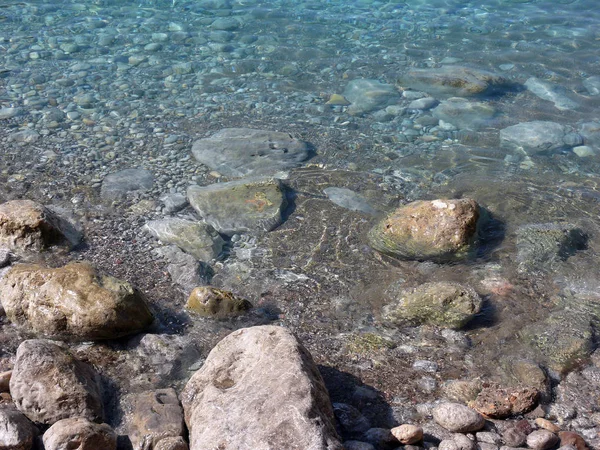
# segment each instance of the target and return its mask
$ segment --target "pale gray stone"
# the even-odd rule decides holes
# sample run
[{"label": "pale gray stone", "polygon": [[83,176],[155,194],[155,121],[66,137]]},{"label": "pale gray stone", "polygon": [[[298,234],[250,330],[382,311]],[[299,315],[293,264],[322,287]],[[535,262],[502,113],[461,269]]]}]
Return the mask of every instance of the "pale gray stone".
[{"label": "pale gray stone", "polygon": [[310,355],[291,333],[282,327],[270,326],[260,326],[237,330],[218,343],[209,354],[203,366],[191,378],[181,394],[181,398],[190,435],[190,450],[201,450],[218,447],[220,443],[227,442],[227,446],[233,448],[308,450],[341,450],[342,446],[335,431],[332,407],[322,379]]},{"label": "pale gray stone", "polygon": [[310,146],[305,142],[295,139],[289,134],[285,133],[243,128],[227,128],[219,131],[210,137],[198,140],[193,143],[192,152],[196,160],[223,175],[229,177],[241,177],[251,175],[270,175],[280,171],[296,167],[311,156]]},{"label": "pale gray stone", "polygon": [[203,218],[207,223],[211,225],[219,232],[230,236],[237,233],[262,233],[270,231],[282,223],[282,212],[286,206],[287,202],[282,183],[277,179],[268,177],[266,178],[247,178],[230,182],[213,184],[208,186],[189,186],[187,194],[191,205]]},{"label": "pale gray stone", "polygon": [[32,421],[50,425],[62,419],[74,417],[82,417],[92,421],[102,421],[104,410],[99,383],[99,377],[90,366],[78,360],[66,349],[50,341],[44,340],[26,340],[20,344],[17,350],[16,359],[10,383],[10,391],[17,408]]},{"label": "pale gray stone", "polygon": [[502,129],[500,133],[501,146],[511,150],[521,150],[530,155],[542,152],[552,151],[567,147],[563,139],[565,135],[565,128],[561,125],[557,123],[545,121],[534,121],[521,123]]},{"label": "pale gray stone", "polygon": [[154,182],[154,176],[150,171],[143,169],[131,168],[126,169],[107,175],[102,182],[101,191],[101,196],[103,200],[111,201],[123,199],[131,195],[145,192],[153,188]]},{"label": "pale gray stone", "polygon": [[221,252],[225,241],[220,237],[216,230],[210,225],[202,222],[186,220],[177,218],[167,218],[158,220],[150,221],[145,224],[144,229],[164,243],[176,245],[182,250],[196,258],[203,261],[209,261],[217,257]]},{"label": "pale gray stone", "polygon": [[433,413],[434,420],[441,426],[450,431],[464,433],[478,431],[485,425],[485,420],[481,414],[466,406],[455,403],[443,403],[434,408]]},{"label": "pale gray stone", "polygon": [[156,254],[167,259],[169,263],[166,268],[172,280],[181,290],[187,297],[195,287],[209,284],[213,273],[212,269],[207,264],[180,250],[177,246],[172,245],[159,248],[155,250]]},{"label": "pale gray stone", "polygon": [[394,86],[371,79],[357,79],[349,82],[343,93],[344,97],[352,104],[348,108],[349,114],[359,115],[381,109],[391,105],[397,103],[400,98],[399,92]]},{"label": "pale gray stone", "polygon": [[541,99],[552,102],[556,108],[562,111],[565,110],[573,110],[579,107],[578,103],[568,97],[566,89],[558,85],[533,77],[531,77],[524,83],[528,90]]},{"label": "pale gray stone", "polygon": [[583,81],[583,86],[586,88],[590,95],[595,96],[600,95],[600,76],[593,76],[588,78]]},{"label": "pale gray stone", "polygon": [[33,448],[34,440],[38,433],[38,431],[34,424],[22,413],[10,407],[4,407],[0,409],[0,449],[5,450],[30,450]]},{"label": "pale gray stone", "polygon": [[368,202],[363,196],[349,189],[336,187],[329,187],[323,190],[323,191],[332,202],[341,207],[354,211],[358,211],[373,215],[377,214],[377,212]]},{"label": "pale gray stone", "polygon": [[43,435],[44,450],[116,450],[117,446],[117,436],[110,426],[104,423],[100,424],[91,422],[85,418],[77,417],[60,420],[53,424]]},{"label": "pale gray stone", "polygon": [[164,212],[167,214],[171,214],[177,212],[186,207],[188,203],[187,198],[185,195],[177,193],[171,194],[166,194],[160,198],[164,205]]},{"label": "pale gray stone", "polygon": [[560,441],[559,437],[547,430],[535,430],[527,436],[527,446],[535,450],[546,450],[551,448],[555,446]]},{"label": "pale gray stone", "polygon": [[465,98],[453,97],[443,101],[431,111],[433,116],[445,122],[450,123],[461,129],[471,129],[476,130],[488,125],[491,119],[496,115],[496,111],[494,107],[488,103],[472,101]]},{"label": "pale gray stone", "polygon": [[432,97],[424,97],[426,98],[421,98],[414,100],[408,105],[408,109],[428,110],[438,105],[439,101]]},{"label": "pale gray stone", "polygon": [[0,120],[10,119],[19,115],[22,114],[22,110],[20,108],[8,107],[1,107],[0,110]]}]

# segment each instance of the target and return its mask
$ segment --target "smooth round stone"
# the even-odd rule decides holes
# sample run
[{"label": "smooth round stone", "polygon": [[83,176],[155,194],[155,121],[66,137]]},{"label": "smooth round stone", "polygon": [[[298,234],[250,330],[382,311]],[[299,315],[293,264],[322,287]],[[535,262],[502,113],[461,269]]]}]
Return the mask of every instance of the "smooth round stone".
[{"label": "smooth round stone", "polygon": [[485,424],[485,420],[483,416],[474,410],[466,406],[456,403],[444,403],[437,406],[433,411],[433,418],[439,425],[452,432],[467,433],[477,431],[483,428]]},{"label": "smooth round stone", "polygon": [[438,102],[435,98],[431,97],[424,97],[426,98],[421,98],[413,101],[409,104],[408,108],[411,109],[428,110],[434,107],[438,104]]},{"label": "smooth round stone", "polygon": [[545,450],[549,449],[553,447],[559,442],[559,437],[547,430],[537,430],[530,433],[527,437],[527,446],[535,450]]},{"label": "smooth round stone", "polygon": [[588,146],[583,145],[585,146],[578,146],[573,148],[573,152],[579,157],[581,158],[585,158],[595,156],[599,153],[593,148]]},{"label": "smooth round stone", "polygon": [[420,426],[409,424],[403,424],[390,430],[392,434],[400,443],[405,445],[410,444],[415,444],[419,442],[423,439],[423,430]]},{"label": "smooth round stone", "polygon": [[211,28],[217,30],[232,31],[236,30],[240,27],[240,23],[237,19],[233,18],[225,17],[216,19],[211,25]]}]

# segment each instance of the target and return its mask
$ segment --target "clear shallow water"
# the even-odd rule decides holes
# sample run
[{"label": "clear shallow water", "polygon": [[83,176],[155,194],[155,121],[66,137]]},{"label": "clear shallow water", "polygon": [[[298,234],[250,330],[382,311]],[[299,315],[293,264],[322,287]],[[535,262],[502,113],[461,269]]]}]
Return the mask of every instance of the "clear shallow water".
[{"label": "clear shallow water", "polygon": [[[377,2],[365,1],[178,1],[20,2],[0,1],[0,107],[21,109],[17,116],[0,120],[3,143],[0,180],[8,191],[97,210],[97,192],[104,175],[122,168],[147,167],[156,175],[157,188],[146,196],[152,200],[169,191],[184,191],[188,184],[213,182],[208,170],[192,161],[189,143],[223,127],[242,126],[287,131],[312,142],[317,154],[309,163],[320,170],[364,173],[390,192],[389,206],[399,199],[472,196],[498,220],[489,247],[478,260],[468,264],[432,267],[385,262],[376,270],[375,263],[339,268],[340,284],[323,290],[322,297],[347,289],[356,303],[359,286],[369,292],[365,303],[346,315],[326,302],[315,306],[315,316],[290,307],[290,323],[309,328],[332,323],[343,332],[370,330],[381,301],[377,282],[390,276],[407,277],[412,285],[434,278],[468,281],[485,294],[491,306],[469,333],[474,344],[474,372],[495,375],[487,363],[503,354],[541,359],[529,349],[515,344],[516,332],[575,298],[573,309],[588,314],[587,305],[600,299],[597,265],[600,254],[600,136],[582,124],[600,120],[598,87],[600,11],[594,1]],[[412,68],[433,69],[460,65],[501,75],[514,86],[489,96],[467,99],[495,109],[491,117],[465,116],[452,127],[443,128],[431,111],[408,108],[413,98],[400,92],[424,91],[442,102],[450,96],[403,82],[403,76]],[[547,273],[522,276],[516,268],[516,231],[521,225],[566,222],[582,227],[589,235],[587,246]],[[554,151],[531,155],[500,147],[500,129],[531,120],[550,120],[566,127],[574,144]],[[363,77],[392,85],[399,95],[393,103],[362,114],[350,114],[346,106],[326,104],[333,94],[343,94],[349,82]],[[229,280],[225,269],[220,281],[259,297],[268,281],[250,280],[261,288]],[[555,97],[549,102],[524,86],[534,76]],[[298,270],[299,265],[285,256],[276,261],[282,269]],[[36,131],[31,141],[10,136],[24,130]],[[588,155],[580,156],[572,147],[588,145]],[[358,190],[369,183],[358,179],[351,187]],[[307,262],[304,273],[318,280]]]}]

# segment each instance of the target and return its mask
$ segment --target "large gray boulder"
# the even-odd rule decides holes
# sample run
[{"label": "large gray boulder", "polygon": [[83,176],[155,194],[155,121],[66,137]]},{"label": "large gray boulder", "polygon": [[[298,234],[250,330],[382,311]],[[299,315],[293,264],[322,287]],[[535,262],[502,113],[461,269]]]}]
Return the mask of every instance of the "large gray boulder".
[{"label": "large gray boulder", "polygon": [[102,421],[104,411],[98,376],[92,367],[78,360],[66,349],[52,342],[45,340],[26,340],[20,344],[17,350],[16,359],[10,383],[10,391],[16,406],[22,412],[33,422],[51,425],[63,418],[82,417],[92,421]]},{"label": "large gray boulder", "polygon": [[310,157],[310,148],[307,143],[294,138],[290,134],[286,133],[244,128],[226,128],[217,132],[210,137],[198,140],[193,143],[192,152],[196,160],[223,175],[229,177],[241,177],[251,175],[267,175],[296,167]]},{"label": "large gray boulder", "polygon": [[139,332],[152,323],[153,317],[141,293],[126,282],[112,277],[99,274],[89,262],[68,263],[60,268],[49,268],[34,264],[23,264],[12,267],[0,280],[0,300],[8,318],[15,325],[39,336],[80,341],[115,338]]},{"label": "large gray boulder", "polygon": [[309,353],[290,332],[283,328],[274,326],[260,326],[237,330],[218,343],[209,354],[202,368],[193,375],[181,394],[187,426],[190,431],[190,450],[202,450],[210,448],[242,448],[268,450],[288,449],[293,450],[341,450],[342,446],[335,431],[332,407],[322,379]]},{"label": "large gray boulder", "polygon": [[17,251],[39,251],[56,244],[76,245],[81,240],[81,236],[72,225],[49,209],[38,203],[28,200],[13,200],[0,205],[0,246]]},{"label": "large gray boulder", "polygon": [[271,230],[282,223],[282,210],[288,205],[281,181],[270,177],[265,178],[250,178],[205,186],[189,186],[187,194],[191,205],[204,219],[208,223],[219,232],[228,235],[232,235],[236,233],[263,233]]},{"label": "large gray boulder", "polygon": [[150,221],[144,225],[144,229],[164,243],[173,244],[177,246],[182,250],[196,258],[203,261],[209,261],[218,256],[221,252],[225,241],[220,237],[216,230],[210,225],[205,223],[175,218],[168,218],[166,219],[156,220]]},{"label": "large gray boulder", "polygon": [[117,435],[108,424],[99,424],[91,422],[84,418],[76,417],[61,420],[53,424],[43,435],[44,450],[116,450],[117,446]]}]

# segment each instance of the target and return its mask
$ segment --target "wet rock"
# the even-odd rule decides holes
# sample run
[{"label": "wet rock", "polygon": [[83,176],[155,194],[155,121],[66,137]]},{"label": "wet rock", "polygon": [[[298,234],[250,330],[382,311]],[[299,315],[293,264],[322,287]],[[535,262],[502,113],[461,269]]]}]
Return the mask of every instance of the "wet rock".
[{"label": "wet rock", "polygon": [[444,386],[443,390],[446,398],[454,402],[470,403],[470,401],[475,400],[482,388],[481,382],[478,380],[449,380]]},{"label": "wet rock", "polygon": [[477,398],[470,406],[483,415],[492,418],[499,419],[526,413],[534,409],[537,404],[539,398],[539,394],[538,390],[530,387],[504,388],[493,386],[483,388]]},{"label": "wet rock", "polygon": [[155,250],[156,254],[167,259],[169,263],[166,268],[173,282],[188,296],[195,287],[209,284],[212,276],[212,269],[205,263],[184,252],[174,245],[159,248]]},{"label": "wet rock", "polygon": [[424,284],[412,289],[403,290],[392,299],[392,303],[384,307],[383,316],[384,320],[396,325],[408,324],[417,325],[426,323],[442,327],[458,329],[467,324],[481,309],[482,299],[471,287],[451,282],[432,282]]},{"label": "wet rock", "polygon": [[541,80],[532,76],[524,83],[528,90],[541,99],[552,102],[557,109],[561,110],[570,110],[577,109],[579,105],[567,95],[567,91],[562,87],[546,81]]},{"label": "wet rock", "polygon": [[101,196],[103,200],[110,201],[121,200],[133,195],[142,193],[152,189],[154,182],[154,175],[149,171],[144,169],[133,168],[126,169],[107,175],[102,182],[101,189]]},{"label": "wet rock", "polygon": [[492,118],[496,115],[496,110],[488,103],[469,101],[468,99],[457,97],[453,97],[440,103],[436,108],[432,110],[432,115],[437,118],[453,125],[461,129],[468,129],[475,130],[487,125]]},{"label": "wet rock", "polygon": [[297,167],[310,157],[310,148],[307,143],[294,138],[289,134],[285,133],[243,128],[227,128],[219,131],[208,138],[198,140],[193,143],[192,152],[196,160],[227,177],[241,177],[251,175],[267,175]]},{"label": "wet rock", "polygon": [[555,446],[559,442],[559,438],[554,434],[546,430],[535,430],[527,436],[527,446],[535,450],[546,450],[551,448]]},{"label": "wet rock", "polygon": [[19,345],[10,385],[11,394],[18,409],[34,422],[52,425],[63,418],[82,417],[92,421],[101,421],[103,417],[103,406],[97,374],[90,366],[78,360],[67,350],[52,342],[44,340],[26,340]]},{"label": "wet rock", "polygon": [[221,253],[224,243],[224,241],[212,226],[204,223],[176,218],[169,218],[165,219],[150,221],[144,225],[144,229],[164,243],[177,245],[180,249],[200,260],[209,261],[215,258]]},{"label": "wet rock", "polygon": [[527,434],[523,432],[523,431],[516,427],[509,427],[502,433],[502,437],[504,441],[508,446],[513,447],[518,447],[522,446],[526,443],[527,439]]},{"label": "wet rock", "polygon": [[17,116],[22,114],[22,110],[20,108],[6,107],[0,107],[0,120],[10,119]]},{"label": "wet rock", "polygon": [[239,233],[258,233],[270,231],[282,223],[281,214],[287,203],[280,180],[273,178],[252,178],[223,183],[219,183],[203,187],[197,186],[190,186],[187,193],[189,201],[195,210],[211,225],[219,232],[228,235]]},{"label": "wet rock", "polygon": [[357,79],[349,82],[344,91],[343,95],[351,104],[348,108],[348,113],[355,115],[359,115],[385,108],[387,106],[397,103],[400,98],[399,93],[395,87],[391,85],[383,83],[377,80],[369,79]]},{"label": "wet rock", "polygon": [[530,122],[524,122],[505,128],[500,131],[501,147],[511,150],[521,150],[529,155],[533,155],[537,153],[554,151],[567,147],[564,141],[564,137],[566,133],[565,127],[557,123],[545,121],[534,121]]},{"label": "wet rock", "polygon": [[372,247],[380,252],[404,259],[429,260],[443,260],[461,257],[465,256],[472,248],[472,244],[476,234],[479,215],[479,207],[475,201],[470,199],[454,200],[416,201],[400,207],[390,214],[371,229],[368,235],[369,242]]},{"label": "wet rock", "polygon": [[38,431],[34,424],[24,415],[21,412],[9,407],[0,408],[0,449],[7,450],[33,450],[34,441],[38,434]]},{"label": "wet rock", "polygon": [[583,81],[583,85],[587,90],[589,94],[593,96],[600,95],[600,76],[593,76],[588,78],[587,78]]},{"label": "wet rock", "polygon": [[203,366],[192,377],[181,394],[181,398],[190,435],[190,449],[195,450],[217,447],[222,443],[233,448],[286,448],[292,450],[318,449],[339,450],[343,449],[335,432],[333,413],[327,392],[321,377],[308,352],[286,329],[274,326],[260,326],[237,330],[218,343],[209,354]]},{"label": "wet rock", "polygon": [[432,97],[425,97],[414,100],[408,105],[408,109],[411,110],[417,109],[420,110],[428,110],[435,107],[439,104],[438,100]]},{"label": "wet rock", "polygon": [[423,430],[420,426],[409,424],[404,424],[397,427],[392,428],[390,431],[395,438],[403,445],[411,444],[415,444],[423,440]]},{"label": "wet rock", "polygon": [[168,437],[160,440],[151,450],[188,450],[189,448],[187,443],[183,437]]},{"label": "wet rock", "polygon": [[27,129],[25,130],[12,133],[8,136],[8,142],[27,143],[33,143],[37,141],[40,137],[39,133],[31,129]]},{"label": "wet rock", "polygon": [[567,446],[572,446],[579,450],[587,450],[588,448],[582,436],[572,431],[562,431],[558,433],[560,441],[560,447]]},{"label": "wet rock", "polygon": [[163,195],[160,199],[164,205],[164,213],[171,214],[179,211],[186,207],[188,203],[187,197],[182,194],[176,193]]},{"label": "wet rock", "polygon": [[600,121],[592,121],[590,122],[586,122],[580,125],[579,132],[583,137],[585,145],[590,146],[597,150],[600,149]]},{"label": "wet rock", "polygon": [[512,87],[512,83],[507,79],[499,75],[486,71],[455,65],[448,65],[440,68],[424,69],[413,68],[400,78],[399,83],[410,87],[417,90],[422,90],[432,94],[438,94],[463,97],[483,95],[487,95],[504,92]]},{"label": "wet rock", "polygon": [[[153,391],[149,391],[138,394],[130,394],[122,401],[131,412],[128,421],[128,434],[134,449],[156,449],[159,442],[167,438],[181,438],[185,432],[183,411],[175,390],[170,388]],[[172,445],[176,444],[180,439],[176,439]],[[167,442],[162,444],[166,446]]]},{"label": "wet rock", "polygon": [[585,232],[573,224],[550,224],[536,224],[519,227],[517,231],[517,259],[519,270],[523,272],[533,272],[537,270],[552,270],[560,262],[564,261],[577,252],[585,248],[587,241],[587,236]]},{"label": "wet rock", "polygon": [[108,424],[99,424],[91,422],[84,418],[77,417],[60,420],[53,424],[43,435],[43,441],[45,450],[116,450],[117,446],[117,435]]},{"label": "wet rock", "polygon": [[187,301],[186,308],[204,317],[223,318],[234,316],[245,312],[252,308],[252,304],[247,300],[236,295],[228,291],[219,289],[209,286],[200,286],[193,289]]},{"label": "wet rock", "polygon": [[0,246],[10,250],[25,251],[29,250],[38,251],[55,244],[61,244],[76,245],[81,239],[81,235],[71,230],[75,227],[49,209],[38,203],[28,200],[13,200],[0,205]]},{"label": "wet rock", "polygon": [[352,435],[356,435],[364,432],[370,428],[371,426],[369,422],[358,409],[350,405],[342,403],[332,403],[334,414],[338,422],[346,433]]},{"label": "wet rock", "polygon": [[48,268],[38,265],[14,265],[0,281],[1,302],[7,316],[12,323],[37,335],[54,338],[85,341],[100,339],[111,339],[139,332],[151,324],[153,317],[141,293],[126,282],[109,276],[99,274],[91,264],[86,262],[74,262],[58,268]]},{"label": "wet rock", "polygon": [[589,317],[583,316],[575,311],[564,310],[551,313],[547,319],[541,322],[535,323],[522,330],[520,334],[521,339],[544,356],[550,368],[559,372],[566,372],[589,356],[593,348],[592,338],[593,334]]},{"label": "wet rock", "polygon": [[465,433],[477,431],[483,428],[485,424],[485,419],[476,411],[466,406],[455,403],[442,403],[433,409],[433,418],[439,425],[452,432],[456,432]]},{"label": "wet rock", "polygon": [[334,203],[339,206],[354,211],[359,211],[368,214],[376,214],[377,211],[373,208],[363,196],[347,188],[329,187],[323,191],[328,198]]}]

